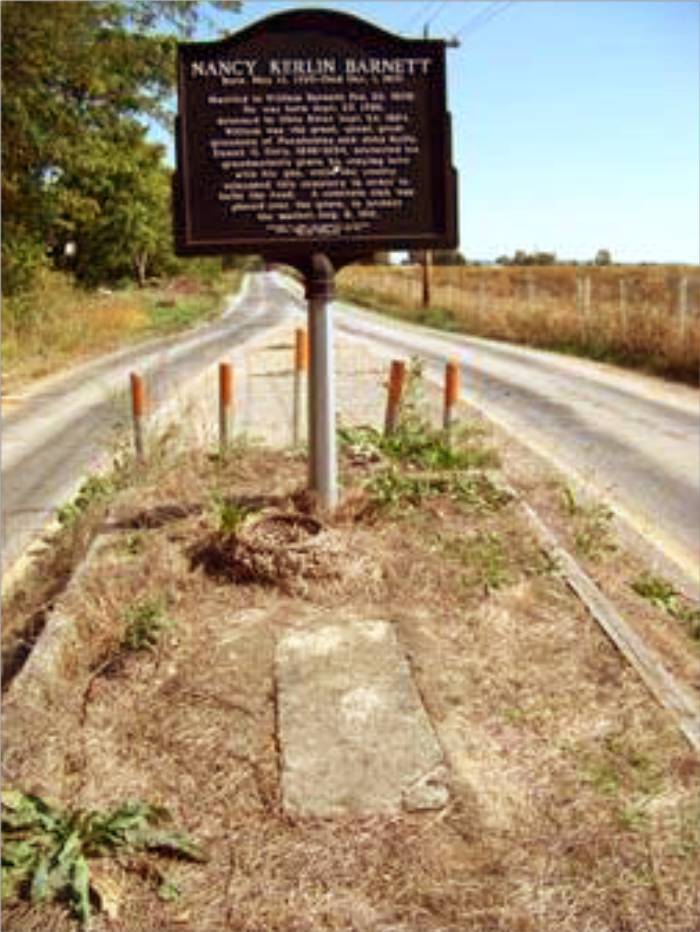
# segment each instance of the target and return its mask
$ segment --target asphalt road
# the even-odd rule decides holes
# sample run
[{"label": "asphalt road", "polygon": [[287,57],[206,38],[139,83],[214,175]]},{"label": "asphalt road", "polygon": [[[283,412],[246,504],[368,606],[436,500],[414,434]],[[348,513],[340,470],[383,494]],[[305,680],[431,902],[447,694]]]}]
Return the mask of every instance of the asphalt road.
[{"label": "asphalt road", "polygon": [[157,341],[113,353],[50,379],[44,380],[13,404],[3,405],[2,470],[2,574],[16,561],[56,513],[56,509],[71,498],[82,478],[93,470],[129,424],[128,376],[135,369],[145,376],[154,410],[208,365],[223,358],[264,331],[283,322],[293,310],[284,301],[270,302],[262,276],[249,276],[243,291],[219,320],[186,335]]}]

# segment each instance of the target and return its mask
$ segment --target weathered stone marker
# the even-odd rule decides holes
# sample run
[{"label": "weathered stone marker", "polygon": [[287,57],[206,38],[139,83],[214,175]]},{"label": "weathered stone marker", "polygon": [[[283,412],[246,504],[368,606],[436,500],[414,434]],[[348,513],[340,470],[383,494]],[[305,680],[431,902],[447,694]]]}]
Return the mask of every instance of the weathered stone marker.
[{"label": "weathered stone marker", "polygon": [[282,772],[283,807],[289,815],[324,817],[397,813],[401,810],[440,809],[448,800],[444,757],[411,676],[409,665],[398,643],[393,626],[386,621],[353,621],[287,634],[277,646],[276,668]]}]

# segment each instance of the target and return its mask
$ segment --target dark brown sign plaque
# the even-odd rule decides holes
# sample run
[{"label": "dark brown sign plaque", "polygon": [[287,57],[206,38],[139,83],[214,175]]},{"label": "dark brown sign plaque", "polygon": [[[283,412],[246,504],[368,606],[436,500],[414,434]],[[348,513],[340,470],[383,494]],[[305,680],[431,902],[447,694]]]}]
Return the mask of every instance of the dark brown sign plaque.
[{"label": "dark brown sign plaque", "polygon": [[328,11],[303,10],[272,16],[218,42],[180,44],[178,51],[177,173],[174,186],[176,251],[179,255],[249,253],[294,262],[319,251],[330,255],[336,265],[379,250],[454,248],[457,244],[456,175],[451,163],[451,126],[445,100],[445,44],[437,41],[402,39],[352,16]]}]

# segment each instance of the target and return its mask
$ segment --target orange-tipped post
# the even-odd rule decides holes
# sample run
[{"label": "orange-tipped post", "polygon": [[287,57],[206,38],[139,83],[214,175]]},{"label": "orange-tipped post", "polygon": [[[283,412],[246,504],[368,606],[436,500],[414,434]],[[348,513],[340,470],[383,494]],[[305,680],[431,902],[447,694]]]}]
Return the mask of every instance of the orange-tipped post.
[{"label": "orange-tipped post", "polygon": [[459,364],[457,360],[451,360],[446,364],[445,371],[444,402],[444,414],[443,425],[448,437],[449,442],[451,430],[455,420],[456,414],[456,406],[458,401],[460,388],[460,375]]},{"label": "orange-tipped post", "polygon": [[389,435],[395,431],[398,424],[399,413],[404,386],[406,369],[406,365],[404,361],[400,360],[395,360],[391,363],[387,401],[385,424],[385,435]]},{"label": "orange-tipped post", "polygon": [[297,328],[295,332],[294,388],[293,411],[293,442],[295,446],[301,442],[303,435],[303,429],[304,415],[307,405],[306,395],[307,391],[307,376],[309,364],[309,350],[308,331],[302,328]]},{"label": "orange-tipped post", "polygon": [[306,372],[308,369],[309,354],[308,349],[308,334],[306,330],[302,328],[297,328],[295,332],[295,371]]},{"label": "orange-tipped post", "polygon": [[130,378],[132,409],[134,432],[134,438],[136,457],[139,462],[143,462],[145,458],[144,445],[144,422],[146,410],[146,392],[143,378],[138,373],[131,373]]},{"label": "orange-tipped post", "polygon": [[225,455],[231,441],[233,414],[233,368],[230,363],[219,363],[219,392],[220,448],[221,454]]}]

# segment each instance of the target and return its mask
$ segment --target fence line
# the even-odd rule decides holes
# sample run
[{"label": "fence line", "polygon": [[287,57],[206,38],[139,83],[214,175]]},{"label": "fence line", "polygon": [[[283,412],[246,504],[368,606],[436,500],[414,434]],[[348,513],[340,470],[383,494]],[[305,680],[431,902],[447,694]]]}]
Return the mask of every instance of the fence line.
[{"label": "fence line", "polygon": [[[642,361],[651,359],[656,369],[696,381],[700,357],[700,275],[685,273],[671,267],[610,267],[603,269],[574,267],[508,268],[432,266],[433,292],[431,322],[452,318],[457,327],[471,333],[545,346],[577,348],[595,356]],[[370,294],[410,317],[421,317],[421,269],[414,267],[352,266],[341,272],[338,285]]]}]

